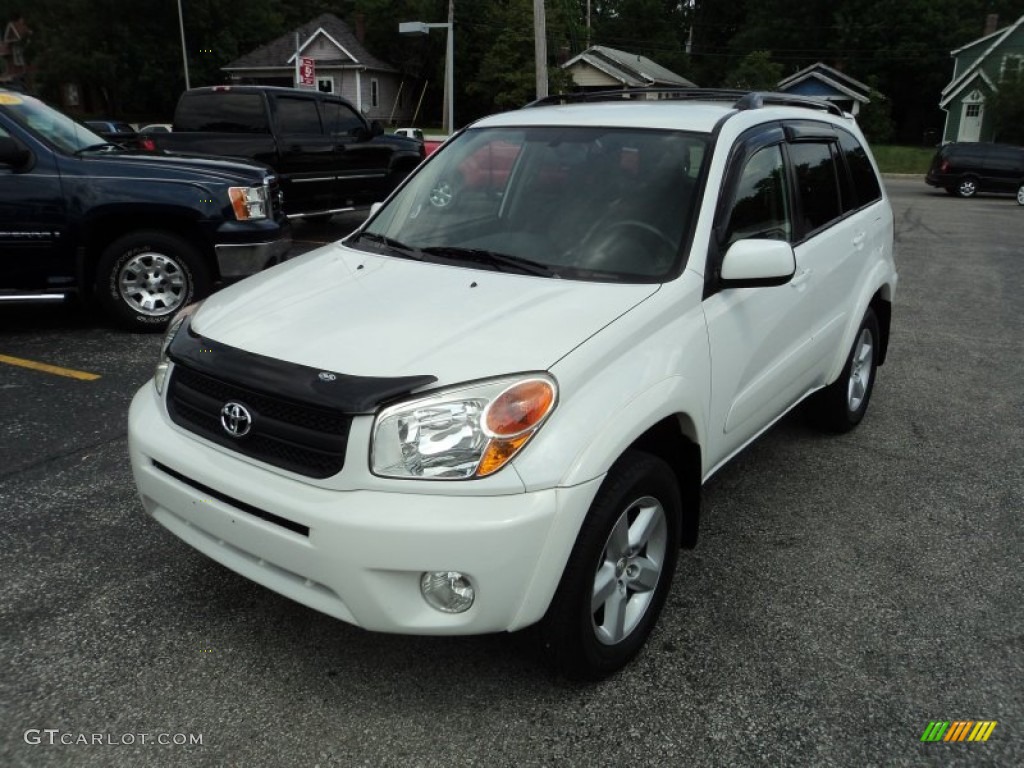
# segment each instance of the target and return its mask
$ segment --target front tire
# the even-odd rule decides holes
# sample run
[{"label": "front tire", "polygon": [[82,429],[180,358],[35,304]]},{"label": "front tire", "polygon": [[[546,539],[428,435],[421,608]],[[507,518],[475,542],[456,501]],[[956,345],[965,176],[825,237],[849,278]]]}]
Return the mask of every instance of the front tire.
[{"label": "front tire", "polygon": [[1016,198],[1018,205],[1024,206],[1024,182],[1018,188]]},{"label": "front tire", "polygon": [[156,332],[162,330],[179,310],[209,293],[210,281],[206,267],[197,249],[187,241],[175,235],[159,231],[140,231],[125,235],[111,243],[103,252],[97,264],[95,296],[102,310],[122,327],[139,332]]},{"label": "front tire", "polygon": [[551,663],[557,671],[572,679],[598,680],[619,670],[637,655],[655,625],[671,585],[680,546],[681,496],[675,475],[662,459],[642,452],[629,451],[615,463],[602,484],[584,522],[554,598],[541,625],[541,634]]},{"label": "front tire", "polygon": [[865,415],[873,389],[881,347],[879,325],[874,312],[870,307],[865,314],[843,369],[837,380],[816,394],[811,404],[816,422],[824,429],[840,433],[849,431],[858,425]]}]

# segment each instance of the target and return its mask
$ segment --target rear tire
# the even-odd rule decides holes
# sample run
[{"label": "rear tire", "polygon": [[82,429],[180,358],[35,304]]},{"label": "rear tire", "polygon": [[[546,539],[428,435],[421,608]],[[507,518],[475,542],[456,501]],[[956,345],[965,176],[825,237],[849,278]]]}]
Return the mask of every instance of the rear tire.
[{"label": "rear tire", "polygon": [[821,427],[830,431],[841,433],[849,431],[858,425],[866,412],[873,389],[881,347],[879,325],[874,311],[869,307],[854,338],[854,342],[843,369],[836,381],[815,394],[810,404],[814,421]]},{"label": "rear tire", "polygon": [[1018,188],[1016,196],[1017,201],[1018,205],[1024,206],[1024,182]]},{"label": "rear tire", "polygon": [[966,177],[959,182],[956,187],[957,195],[962,198],[969,198],[975,196],[978,190],[977,187],[977,180],[972,177]]},{"label": "rear tire", "polygon": [[180,309],[209,294],[210,280],[207,269],[197,249],[187,241],[170,233],[159,231],[140,231],[125,235],[111,243],[103,252],[97,264],[95,297],[102,310],[122,327],[139,332],[157,332],[162,330]]},{"label": "rear tire", "polygon": [[615,463],[603,482],[583,524],[557,590],[540,628],[548,659],[555,670],[572,679],[593,680],[606,677],[624,666],[638,654],[656,623],[670,588],[680,546],[681,499],[676,477],[665,461],[652,455],[630,450]]}]

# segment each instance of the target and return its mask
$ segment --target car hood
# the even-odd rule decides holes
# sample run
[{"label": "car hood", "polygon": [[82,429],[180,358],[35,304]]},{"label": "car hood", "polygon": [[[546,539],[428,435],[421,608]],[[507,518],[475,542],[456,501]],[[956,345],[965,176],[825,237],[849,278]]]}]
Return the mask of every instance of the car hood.
[{"label": "car hood", "polygon": [[254,353],[315,368],[352,375],[384,377],[433,376],[442,385],[516,372],[547,369],[575,347],[657,291],[658,285],[579,282],[412,261],[357,251],[338,243],[302,256],[229,287],[209,298],[192,320],[192,329],[203,337]]},{"label": "car hood", "polygon": [[203,155],[164,154],[142,151],[127,150],[123,151],[82,154],[82,159],[87,165],[92,176],[102,169],[115,167],[122,171],[126,169],[142,174],[148,174],[164,178],[195,179],[215,179],[227,183],[262,183],[262,179],[269,173],[273,173],[269,167],[256,162],[237,158]]}]

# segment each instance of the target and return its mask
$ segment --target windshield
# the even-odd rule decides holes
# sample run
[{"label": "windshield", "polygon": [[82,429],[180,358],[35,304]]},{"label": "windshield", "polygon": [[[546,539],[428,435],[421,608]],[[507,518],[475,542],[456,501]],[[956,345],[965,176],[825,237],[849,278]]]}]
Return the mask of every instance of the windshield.
[{"label": "windshield", "polygon": [[552,277],[633,282],[659,282],[676,271],[698,196],[696,186],[707,151],[709,136],[670,131],[561,126],[471,129],[452,141],[421,169],[366,227],[347,242],[351,246],[399,256],[460,263],[477,268],[510,270],[520,263],[522,272]]},{"label": "windshield", "polygon": [[5,93],[0,103],[5,113],[58,148],[69,153],[96,146],[108,146],[106,140],[81,124],[32,97],[21,94]]}]

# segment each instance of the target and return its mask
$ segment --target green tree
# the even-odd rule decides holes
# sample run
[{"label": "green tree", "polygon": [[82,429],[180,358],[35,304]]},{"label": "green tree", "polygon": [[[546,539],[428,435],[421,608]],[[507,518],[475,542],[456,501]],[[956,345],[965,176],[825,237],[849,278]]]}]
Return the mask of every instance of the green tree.
[{"label": "green tree", "polygon": [[763,50],[757,50],[750,53],[742,59],[728,77],[726,83],[728,87],[748,90],[771,91],[775,90],[778,83],[782,78],[782,66],[772,60],[771,52]]},{"label": "green tree", "polygon": [[994,128],[994,140],[1003,143],[1024,145],[1024,75],[1017,73],[1005,75],[998,85],[998,89],[988,100],[986,107]]}]

